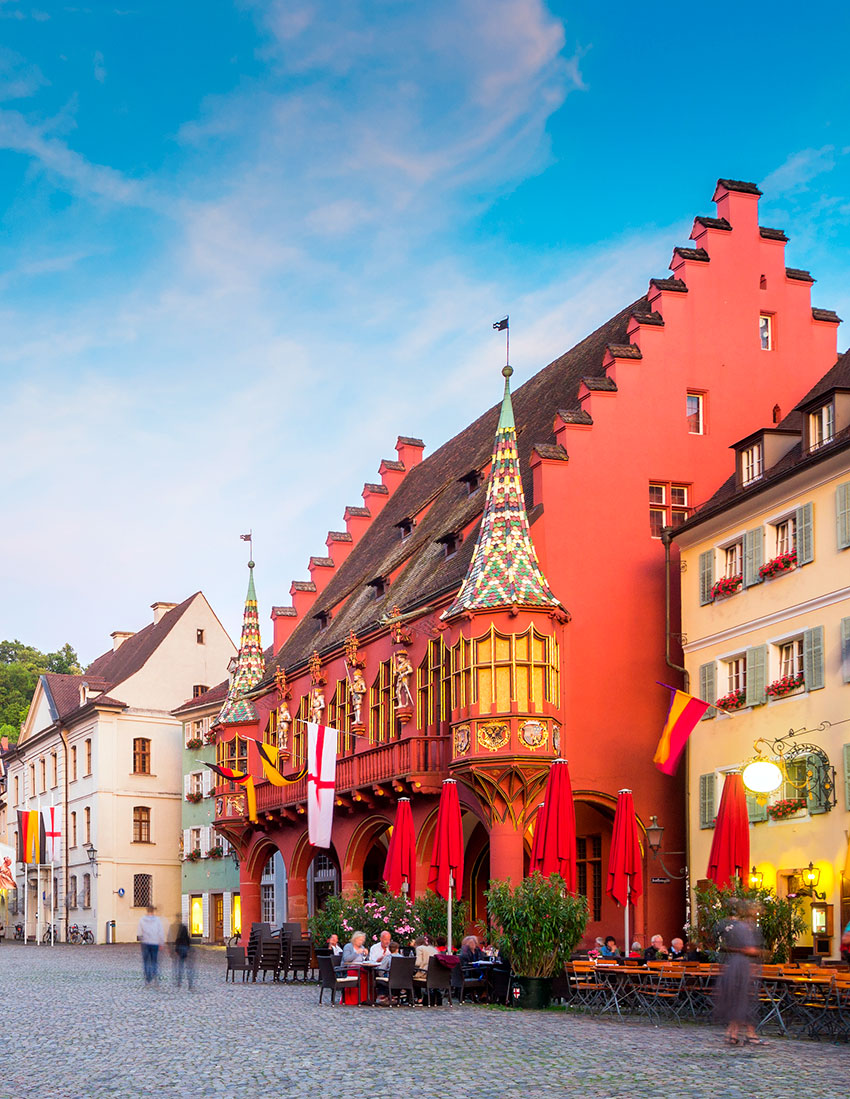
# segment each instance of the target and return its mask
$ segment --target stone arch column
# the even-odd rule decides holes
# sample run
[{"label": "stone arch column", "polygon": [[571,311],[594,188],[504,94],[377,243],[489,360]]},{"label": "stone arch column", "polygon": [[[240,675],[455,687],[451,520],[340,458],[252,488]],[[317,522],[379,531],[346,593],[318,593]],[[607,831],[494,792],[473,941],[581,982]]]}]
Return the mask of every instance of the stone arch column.
[{"label": "stone arch column", "polygon": [[367,855],[376,839],[391,827],[392,822],[386,815],[372,812],[368,817],[358,823],[349,840],[341,866],[341,892],[349,892],[363,885],[363,868]]}]

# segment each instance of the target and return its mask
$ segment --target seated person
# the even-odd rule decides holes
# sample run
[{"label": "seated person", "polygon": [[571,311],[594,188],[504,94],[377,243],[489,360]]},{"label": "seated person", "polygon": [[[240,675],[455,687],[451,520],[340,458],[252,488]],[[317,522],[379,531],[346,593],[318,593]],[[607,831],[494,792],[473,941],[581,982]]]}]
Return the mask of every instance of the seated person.
[{"label": "seated person", "polygon": [[369,952],[369,960],[373,962],[380,962],[387,956],[391,939],[391,935],[389,931],[382,931],[379,939],[371,948]]},{"label": "seated person", "polygon": [[685,953],[685,960],[689,962],[696,962],[705,963],[710,961],[709,955],[703,951],[699,949],[698,944],[692,941],[688,941]]},{"label": "seated person", "polygon": [[656,934],[652,936],[650,946],[645,949],[643,957],[645,961],[659,961],[667,959],[669,953],[661,935]]},{"label": "seated person", "polygon": [[342,956],[343,950],[339,943],[338,935],[334,933],[329,936],[327,942],[327,946],[333,956]]},{"label": "seated person", "polygon": [[630,958],[643,958],[643,949],[641,943],[636,940],[632,942],[631,947],[627,956]]},{"label": "seated person", "polygon": [[479,941],[477,937],[473,935],[468,935],[461,941],[460,960],[463,965],[470,965],[476,962],[487,961],[486,956],[480,947]]},{"label": "seated person", "polygon": [[437,948],[430,943],[427,936],[419,936],[415,941],[415,965],[414,980],[425,980],[429,961],[432,956],[437,953]]},{"label": "seated person", "polygon": [[342,954],[342,963],[345,965],[360,965],[367,959],[368,955],[365,945],[366,934],[361,931],[355,931],[352,935],[350,940],[343,949]]},{"label": "seated person", "polygon": [[671,940],[669,956],[671,961],[685,960],[685,945],[683,940],[679,937],[675,937]]},{"label": "seated person", "polygon": [[399,944],[394,941],[390,941],[387,952],[381,960],[378,965],[376,973],[376,980],[384,980],[388,979],[388,974],[393,957],[399,954]]},{"label": "seated person", "polygon": [[600,956],[604,958],[615,958],[620,956],[619,950],[616,944],[616,939],[609,935],[604,940],[600,949]]}]

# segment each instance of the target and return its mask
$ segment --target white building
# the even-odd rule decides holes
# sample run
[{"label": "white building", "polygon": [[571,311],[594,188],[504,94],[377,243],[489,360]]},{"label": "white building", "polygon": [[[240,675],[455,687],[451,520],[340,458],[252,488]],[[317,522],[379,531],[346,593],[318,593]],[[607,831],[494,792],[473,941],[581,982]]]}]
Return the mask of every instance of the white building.
[{"label": "white building", "polygon": [[152,605],[154,621],[138,632],[114,631],[112,649],[94,661],[83,675],[42,674],[18,742],[7,755],[7,842],[17,845],[17,811],[52,807],[61,839],[56,844],[52,866],[28,869],[28,895],[24,904],[24,866],[18,866],[17,914],[12,908],[10,922],[22,922],[26,907],[27,935],[41,934],[49,922],[55,922],[64,941],[67,923],[89,926],[99,943],[114,935],[115,941],[135,941],[137,920],[151,902],[169,927],[181,916],[179,840],[183,797],[182,724],[170,711],[222,679],[236,648],[200,591],[179,604],[159,602]]}]

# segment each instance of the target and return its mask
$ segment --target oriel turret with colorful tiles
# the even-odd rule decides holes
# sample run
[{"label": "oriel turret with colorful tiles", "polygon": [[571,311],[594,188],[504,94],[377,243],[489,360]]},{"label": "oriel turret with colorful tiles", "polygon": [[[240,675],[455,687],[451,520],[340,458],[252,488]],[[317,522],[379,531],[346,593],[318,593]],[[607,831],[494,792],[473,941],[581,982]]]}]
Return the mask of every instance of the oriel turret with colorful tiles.
[{"label": "oriel turret with colorful tiles", "polygon": [[253,703],[247,696],[262,678],[265,665],[261,641],[258,617],[258,606],[253,577],[254,561],[248,562],[249,580],[244,610],[241,638],[236,665],[225,702],[219,715],[218,724],[238,724],[257,720],[257,714]]}]

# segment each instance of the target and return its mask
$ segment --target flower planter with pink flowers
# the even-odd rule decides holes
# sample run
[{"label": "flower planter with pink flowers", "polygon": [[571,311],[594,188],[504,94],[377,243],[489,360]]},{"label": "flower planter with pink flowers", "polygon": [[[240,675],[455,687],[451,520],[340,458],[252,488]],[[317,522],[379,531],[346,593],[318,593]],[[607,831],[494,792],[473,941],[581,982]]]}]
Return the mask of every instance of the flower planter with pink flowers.
[{"label": "flower planter with pink flowers", "polygon": [[804,686],[805,682],[804,674],[802,671],[795,674],[784,676],[770,684],[765,689],[767,694],[770,698],[777,699],[787,696],[795,692]]},{"label": "flower planter with pink flowers", "polygon": [[196,750],[202,747],[202,742],[200,738],[191,738],[186,741],[186,748],[190,750]]},{"label": "flower planter with pink flowers", "polygon": [[724,711],[733,711],[738,710],[744,707],[746,703],[746,692],[742,688],[728,693],[727,695],[717,699],[714,705],[717,709]]},{"label": "flower planter with pink flowers", "polygon": [[765,563],[759,568],[759,576],[764,580],[786,573],[794,569],[797,564],[797,553],[795,548],[793,550],[780,554],[772,560]]},{"label": "flower planter with pink flowers", "polygon": [[740,590],[744,578],[740,574],[732,577],[722,577],[715,582],[710,590],[710,597],[712,601],[734,594]]},{"label": "flower planter with pink flowers", "polygon": [[783,820],[795,815],[801,810],[805,809],[807,804],[805,799],[801,798],[794,798],[790,799],[781,799],[766,808],[771,819],[776,820]]}]

